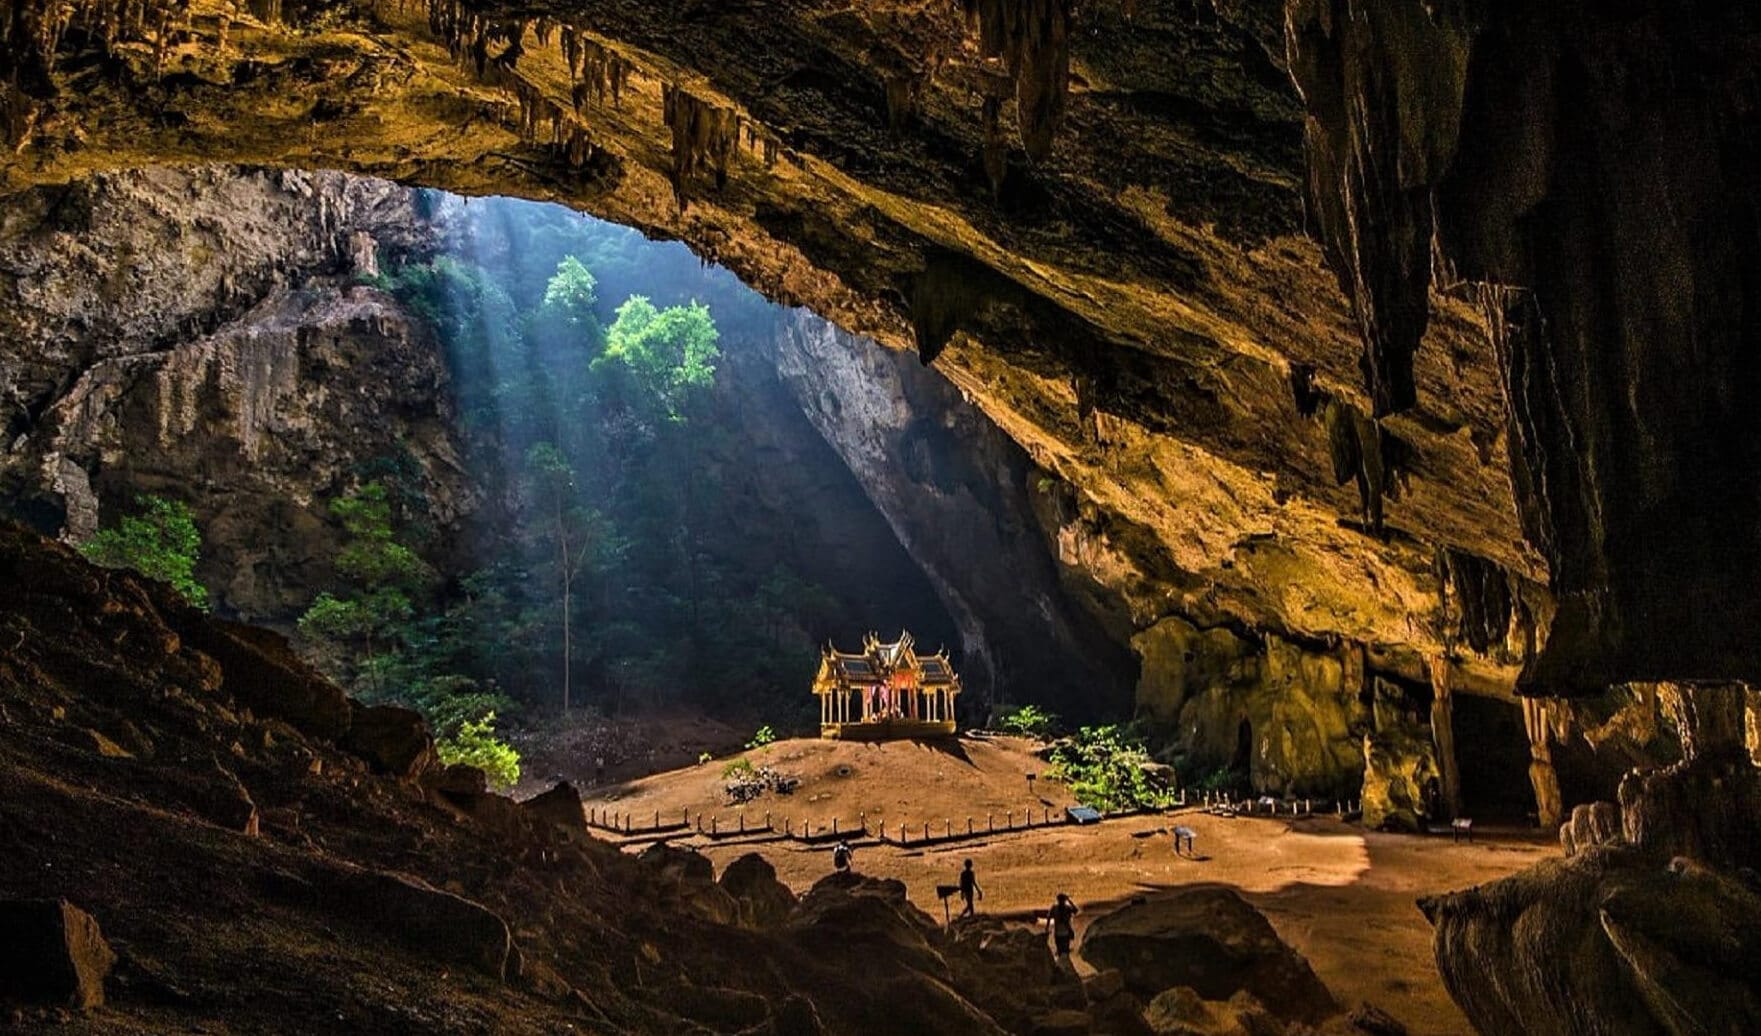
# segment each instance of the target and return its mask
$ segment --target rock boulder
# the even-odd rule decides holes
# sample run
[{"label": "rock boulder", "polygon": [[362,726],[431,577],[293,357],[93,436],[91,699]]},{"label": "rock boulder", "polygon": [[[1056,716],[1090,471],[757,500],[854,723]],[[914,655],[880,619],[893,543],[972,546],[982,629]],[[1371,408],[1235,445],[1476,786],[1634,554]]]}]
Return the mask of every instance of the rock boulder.
[{"label": "rock boulder", "polygon": [[1176,987],[1190,987],[1204,1000],[1225,1001],[1242,990],[1252,994],[1278,1017],[1315,1023],[1339,1012],[1337,1004],[1303,957],[1282,941],[1265,917],[1231,889],[1214,886],[1197,886],[1129,904],[1095,920],[1084,935],[1081,956],[1097,969],[1118,969],[1129,991],[1147,999]]},{"label": "rock boulder", "polygon": [[0,988],[0,997],[86,1010],[104,1004],[103,983],[116,959],[94,918],[65,900],[0,900]]}]

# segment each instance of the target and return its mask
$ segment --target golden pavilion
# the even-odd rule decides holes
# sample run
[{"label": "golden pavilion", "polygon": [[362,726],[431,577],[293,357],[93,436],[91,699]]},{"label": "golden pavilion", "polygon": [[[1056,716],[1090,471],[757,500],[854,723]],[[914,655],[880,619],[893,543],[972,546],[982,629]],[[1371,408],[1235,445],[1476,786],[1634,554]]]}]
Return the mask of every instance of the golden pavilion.
[{"label": "golden pavilion", "polygon": [[874,633],[866,635],[861,653],[843,653],[827,645],[812,688],[821,706],[821,737],[830,739],[879,740],[953,736],[957,731],[954,703],[962,687],[944,650],[932,655],[918,655],[910,632],[902,632],[899,640],[883,644]]}]

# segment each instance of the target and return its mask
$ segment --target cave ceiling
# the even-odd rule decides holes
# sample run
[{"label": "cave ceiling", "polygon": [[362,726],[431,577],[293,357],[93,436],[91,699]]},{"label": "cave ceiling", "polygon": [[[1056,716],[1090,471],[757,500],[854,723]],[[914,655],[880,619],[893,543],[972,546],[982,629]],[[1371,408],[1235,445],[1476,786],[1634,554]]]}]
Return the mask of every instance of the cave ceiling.
[{"label": "cave ceiling", "polygon": [[[456,191],[556,201],[687,244],[778,301],[805,306],[894,348],[917,348],[1075,498],[1057,545],[1063,559],[1121,587],[1137,625],[1171,614],[1318,641],[1363,641],[1396,669],[1421,674],[1426,655],[1458,653],[1467,684],[1496,694],[1515,677],[1523,622],[1508,622],[1482,653],[1466,649],[1450,573],[1488,570],[1517,588],[1518,614],[1545,612],[1546,563],[1524,541],[1511,486],[1499,368],[1477,309],[1438,295],[1413,366],[1413,405],[1374,420],[1358,322],[1304,223],[1302,110],[1286,69],[1279,0],[1084,2],[1065,21],[1057,4],[956,1],[697,0],[474,6],[449,3],[96,3],[9,5],[3,191],[17,191],[115,169],[197,162],[338,169]],[[1068,66],[1068,94],[1048,88]]]}]

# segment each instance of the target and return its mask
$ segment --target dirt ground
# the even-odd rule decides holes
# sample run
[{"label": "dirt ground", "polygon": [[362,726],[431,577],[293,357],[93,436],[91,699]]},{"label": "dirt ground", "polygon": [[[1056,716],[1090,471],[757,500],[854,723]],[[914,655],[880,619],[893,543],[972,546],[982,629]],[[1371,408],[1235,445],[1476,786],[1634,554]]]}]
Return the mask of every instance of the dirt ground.
[{"label": "dirt ground", "polygon": [[[1535,832],[1509,829],[1481,833],[1473,844],[1454,844],[1445,836],[1408,836],[1369,831],[1334,819],[1222,818],[1187,809],[1170,815],[1125,818],[1093,826],[1010,832],[923,850],[857,842],[855,864],[859,871],[904,880],[918,905],[939,919],[945,915],[934,886],[953,882],[963,859],[971,858],[986,896],[980,909],[1029,921],[1063,890],[1085,911],[1078,924],[1128,900],[1199,881],[1234,886],[1266,914],[1283,937],[1302,952],[1344,1005],[1369,1000],[1406,1023],[1415,1036],[1470,1033],[1468,1023],[1447,997],[1431,957],[1429,926],[1414,904],[1418,896],[1480,884],[1514,872],[1557,852],[1557,844]],[[854,827],[865,813],[870,825],[930,822],[938,832],[950,818],[958,830],[968,815],[983,829],[986,814],[1061,808],[1071,801],[1063,788],[1039,776],[1030,795],[1026,774],[1044,770],[1027,740],[962,741],[942,748],[913,743],[859,744],[813,741],[785,741],[747,756],[803,779],[794,796],[768,795],[744,808],[750,826],[761,824],[764,812],[821,827],[837,815],[841,827]],[[589,806],[644,814],[705,811],[730,827],[743,809],[725,804],[720,773],[727,760],[717,761],[606,788],[587,796]],[[752,850],[762,851],[790,887],[802,892],[831,869],[829,849],[784,842],[701,845],[719,867]],[[1170,831],[1178,823],[1197,833],[1194,859],[1174,855]]]}]

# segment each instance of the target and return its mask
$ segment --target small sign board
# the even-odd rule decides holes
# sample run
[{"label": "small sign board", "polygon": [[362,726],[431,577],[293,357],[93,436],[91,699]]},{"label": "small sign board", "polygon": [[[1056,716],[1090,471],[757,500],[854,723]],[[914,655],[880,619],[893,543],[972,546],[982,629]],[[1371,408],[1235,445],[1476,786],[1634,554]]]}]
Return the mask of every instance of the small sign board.
[{"label": "small sign board", "polygon": [[1102,817],[1099,811],[1091,807],[1085,806],[1073,806],[1066,809],[1067,820],[1077,824],[1091,824],[1100,822]]}]

